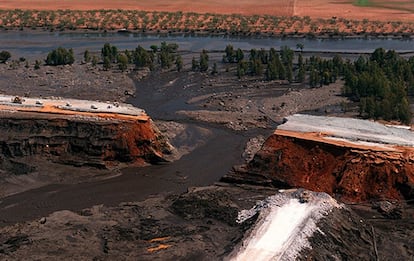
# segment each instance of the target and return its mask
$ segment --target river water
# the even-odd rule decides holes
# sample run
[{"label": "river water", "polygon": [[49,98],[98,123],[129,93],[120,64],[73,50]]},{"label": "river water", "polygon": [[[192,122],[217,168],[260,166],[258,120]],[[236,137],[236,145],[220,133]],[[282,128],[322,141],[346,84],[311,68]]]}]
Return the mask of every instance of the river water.
[{"label": "river water", "polygon": [[29,58],[42,57],[52,50],[58,47],[73,48],[77,55],[81,55],[83,51],[87,49],[93,52],[99,52],[103,45],[107,42],[117,46],[119,50],[132,49],[140,45],[147,49],[152,45],[158,45],[163,41],[177,43],[182,51],[199,52],[203,49],[212,50],[224,50],[227,44],[231,44],[236,48],[240,48],[244,50],[267,48],[273,47],[278,49],[282,46],[287,46],[296,51],[296,44],[303,44],[305,52],[322,52],[367,53],[371,52],[377,48],[382,47],[386,49],[393,49],[399,52],[414,52],[414,41],[409,39],[358,38],[346,39],[320,39],[298,38],[260,38],[242,37],[208,36],[170,35],[158,35],[131,33],[101,33],[59,32],[21,31],[2,31],[0,34],[0,50],[6,50],[12,53],[13,57],[24,57]]}]

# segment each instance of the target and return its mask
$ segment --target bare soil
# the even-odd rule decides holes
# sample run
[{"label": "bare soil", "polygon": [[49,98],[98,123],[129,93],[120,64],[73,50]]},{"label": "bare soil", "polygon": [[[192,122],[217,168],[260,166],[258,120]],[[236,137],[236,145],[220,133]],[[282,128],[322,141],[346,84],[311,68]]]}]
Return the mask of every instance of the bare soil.
[{"label": "bare soil", "polygon": [[[30,60],[27,67],[25,62],[12,61],[5,64],[0,64],[0,73],[2,76],[2,80],[0,84],[0,90],[3,94],[12,95],[38,97],[60,97],[117,102],[125,101],[128,97],[125,93],[133,94],[135,90],[133,82],[126,73],[114,70],[106,71],[100,66],[95,67],[90,64],[79,64],[53,67],[40,65],[40,69],[34,69],[34,60]],[[136,72],[138,78],[148,73],[144,71]]]},{"label": "bare soil", "polygon": [[414,32],[414,7],[412,3],[396,2],[389,4],[377,1],[370,1],[370,6],[360,6],[354,5],[355,1],[332,1],[314,0],[310,1],[300,0],[280,0],[256,2],[246,1],[239,1],[236,6],[232,1],[219,2],[215,1],[166,1],[162,0],[139,2],[128,0],[114,2],[108,1],[100,1],[99,5],[93,1],[75,1],[59,3],[48,0],[38,2],[22,1],[3,1],[0,5],[0,27],[7,30],[12,29],[24,30],[26,28],[33,30],[40,29],[53,31],[58,30],[130,30],[135,32],[156,33],[187,33],[222,34],[252,36],[285,36],[302,37],[307,36],[334,37],[338,38],[347,36],[358,37],[399,37],[410,38]]},{"label": "bare soil", "polygon": [[14,9],[18,8],[22,9],[55,10],[60,9],[83,10],[114,9],[156,11],[165,11],[174,12],[178,11],[187,12],[208,13],[231,14],[237,13],[245,15],[264,14],[280,16],[308,16],[318,18],[330,18],[334,16],[360,20],[364,19],[388,21],[396,21],[403,20],[410,21],[413,17],[412,11],[413,5],[410,1],[388,1],[384,5],[384,1],[374,0],[370,6],[357,6],[353,4],[356,1],[350,1],[335,0],[331,1],[317,0],[267,0],[258,2],[254,2],[247,0],[238,1],[237,4],[230,0],[222,1],[211,0],[203,1],[192,1],[184,0],[172,1],[162,0],[148,1],[122,0],[116,2],[109,0],[100,1],[92,0],[87,1],[77,0],[58,2],[50,0],[41,0],[36,2],[24,0],[18,0],[16,1],[2,1],[0,4],[0,9]]}]

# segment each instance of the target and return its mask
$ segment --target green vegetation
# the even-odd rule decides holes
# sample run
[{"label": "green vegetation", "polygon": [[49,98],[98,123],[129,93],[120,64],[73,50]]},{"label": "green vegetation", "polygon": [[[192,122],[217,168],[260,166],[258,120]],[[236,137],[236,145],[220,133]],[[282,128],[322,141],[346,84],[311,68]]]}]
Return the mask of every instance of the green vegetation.
[{"label": "green vegetation", "polygon": [[[302,51],[304,46],[298,44],[296,48],[301,51],[295,52],[287,46],[282,46],[279,51],[274,48],[256,50],[255,48],[246,53],[240,49],[235,50],[232,45],[226,45],[222,61],[226,66],[226,72],[234,71],[229,68],[236,68],[235,74],[238,78],[247,77],[255,77],[254,80],[280,81],[279,83],[292,83],[313,88],[334,83],[339,79],[344,80],[343,94],[358,104],[360,116],[366,118],[390,120],[397,120],[407,124],[411,122],[412,116],[408,100],[409,94],[414,94],[414,57],[407,59],[392,50],[376,49],[371,55],[362,55],[353,61],[345,60],[337,54],[332,59],[325,59],[317,56],[303,57]],[[119,70],[126,71],[129,64],[135,65],[136,69],[147,67],[153,70],[170,70],[175,64],[175,69],[180,72],[184,69],[183,59],[178,53],[178,44],[162,42],[159,46],[153,45],[148,50],[138,45],[134,50],[127,50],[120,52],[116,46],[106,43],[101,50],[103,69],[108,70],[116,65]],[[45,61],[47,65],[60,65],[71,64],[75,61],[73,51],[60,47],[48,53]],[[209,56],[207,51],[203,50],[199,55],[199,60],[193,57],[191,67],[193,72],[209,72]],[[98,57],[87,50],[83,53],[84,62],[90,62],[94,66],[99,62]],[[11,57],[10,53],[3,50],[0,54],[0,61],[5,62]],[[214,62],[210,73],[214,75],[218,73],[218,64]],[[39,69],[41,64],[37,59],[33,68]],[[26,59],[21,58],[20,62],[26,61],[26,68],[30,66]],[[14,61],[18,65],[19,61]]]},{"label": "green vegetation", "polygon": [[162,68],[170,68],[173,64],[176,59],[176,53],[178,49],[178,45],[174,43],[167,44],[166,42],[162,42],[161,45],[160,49],[158,53],[158,60]]},{"label": "green vegetation", "polygon": [[91,61],[91,56],[89,50],[85,50],[84,53],[83,58],[84,56],[84,61],[87,63]]},{"label": "green vegetation", "polygon": [[[348,34],[365,33],[378,33],[389,34],[414,32],[414,23],[410,22],[401,23],[391,29],[387,26],[388,22],[370,21],[366,20],[363,27],[358,26],[360,21],[341,18],[335,19],[323,19],[306,17],[280,17],[268,15],[257,15],[247,16],[235,14],[208,14],[173,12],[140,11],[134,10],[90,10],[86,11],[72,10],[0,10],[0,28],[6,29],[23,30],[27,28],[34,31],[40,28],[51,31],[60,30],[118,30],[123,28],[147,33],[172,32],[182,32],[186,33],[205,32],[215,34],[244,35],[249,36],[259,32],[270,35],[289,35],[306,34],[312,37],[316,34],[321,34],[333,36],[342,36]],[[414,3],[410,1],[391,2],[371,0],[356,0],[348,3],[358,6],[372,6],[387,9],[399,10],[414,13]]]},{"label": "green vegetation", "polygon": [[9,58],[10,60],[11,56],[10,52],[6,51],[1,51],[0,54],[0,63],[5,63]]},{"label": "green vegetation", "polygon": [[48,53],[46,60],[45,59],[46,65],[56,66],[58,65],[62,65],[73,64],[75,60],[74,56],[73,49],[68,50],[64,48],[60,47]]},{"label": "green vegetation", "polygon": [[356,0],[354,3],[354,5],[361,6],[370,6],[371,4],[369,0]]},{"label": "green vegetation", "polygon": [[177,56],[176,60],[175,62],[177,71],[180,72],[183,68],[183,61],[181,56]]},{"label": "green vegetation", "polygon": [[[139,45],[133,50],[119,51],[117,47],[106,42],[101,50],[101,55],[103,63],[103,67],[105,70],[109,70],[113,64],[117,64],[117,67],[122,71],[127,70],[129,64],[134,64],[136,69],[145,68],[149,68],[150,70],[154,70],[158,68],[165,69],[170,69],[175,64],[177,71],[181,71],[183,68],[183,62],[181,57],[178,53],[178,45],[174,43],[170,43],[162,42],[160,46],[152,45],[149,51]],[[93,55],[91,59],[89,52],[85,51],[84,55],[84,59],[92,60],[92,65],[96,65],[98,59]]]},{"label": "green vegetation", "polygon": [[393,50],[386,51],[382,48],[378,48],[367,58],[362,56],[353,63],[348,66],[345,75],[345,85],[344,94],[349,96],[354,100],[360,102],[360,114],[365,117],[378,119],[391,120],[399,120],[405,123],[410,123],[412,115],[411,114],[408,101],[408,91],[414,89],[414,56],[408,60],[401,57]]},{"label": "green vegetation", "polygon": [[101,56],[104,61],[106,57],[111,62],[116,62],[116,59],[118,55],[118,50],[116,46],[112,46],[111,44],[107,43],[105,43],[103,48],[101,50]]},{"label": "green vegetation", "polygon": [[118,67],[123,73],[127,68],[128,66],[128,57],[124,54],[121,53],[120,55],[119,53],[117,59]]},{"label": "green vegetation", "polygon": [[200,59],[199,66],[200,72],[206,72],[208,70],[209,66],[208,61],[209,63],[209,57],[206,50],[202,50],[202,53],[200,55]]},{"label": "green vegetation", "polygon": [[143,48],[144,47],[138,46],[132,53],[132,62],[135,64],[136,68],[140,68],[147,67],[152,68],[153,66],[154,58],[154,54],[152,51],[148,51]]},{"label": "green vegetation", "polygon": [[[295,54],[288,46],[284,46],[278,51],[273,48],[269,50],[262,50],[250,49],[248,61],[243,58],[237,62],[236,76],[240,78],[247,75],[263,78],[268,81],[276,80],[300,83],[307,83],[311,88],[315,88],[334,83],[339,79],[343,79],[346,83],[342,93],[360,105],[360,117],[389,120],[398,120],[406,124],[410,123],[412,117],[408,101],[408,92],[414,93],[414,56],[408,60],[401,57],[394,51],[386,51],[380,48],[376,50],[368,57],[361,56],[355,62],[345,61],[338,54],[331,59],[323,59],[317,56],[312,56],[304,60],[302,51],[298,52],[295,63]],[[236,53],[232,45],[225,47],[223,59],[224,63],[235,62]],[[297,48],[302,50],[303,46]]]}]

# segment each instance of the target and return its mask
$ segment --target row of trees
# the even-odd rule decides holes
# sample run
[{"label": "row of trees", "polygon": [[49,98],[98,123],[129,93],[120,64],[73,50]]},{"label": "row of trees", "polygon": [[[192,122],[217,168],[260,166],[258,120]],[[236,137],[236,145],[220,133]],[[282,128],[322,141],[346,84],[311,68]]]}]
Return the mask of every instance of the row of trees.
[{"label": "row of trees", "polygon": [[293,50],[286,46],[282,46],[278,52],[274,47],[268,50],[262,49],[251,49],[246,60],[243,51],[239,49],[234,50],[233,46],[228,45],[224,51],[222,63],[237,63],[237,69],[236,73],[239,78],[247,75],[259,77],[263,77],[267,80],[286,80],[290,82],[305,83],[306,79],[311,87],[316,87],[329,84],[335,82],[343,72],[343,61],[341,57],[337,55],[332,59],[321,59],[320,57],[312,56],[308,59],[304,59],[302,53],[303,46],[299,46],[300,51],[296,57]]},{"label": "row of trees", "polygon": [[[107,70],[111,68],[116,64],[120,70],[125,71],[128,67],[129,64],[134,64],[136,68],[140,68],[147,67],[153,70],[157,65],[163,69],[169,69],[175,64],[178,71],[181,71],[183,67],[183,62],[182,58],[178,53],[178,45],[174,43],[170,43],[162,42],[160,46],[152,45],[149,50],[146,49],[139,45],[133,50],[119,51],[117,47],[108,43],[105,43],[101,50],[101,54],[100,56],[104,69]],[[73,50],[60,47],[49,52],[45,61],[46,65],[56,66],[59,65],[68,65],[73,64],[75,60]],[[100,61],[96,55],[92,55],[88,50],[85,50],[83,57],[86,63],[92,62],[94,66]],[[7,51],[8,57],[5,53],[2,57],[3,51],[0,55],[0,63],[3,57],[4,62],[11,57]]]},{"label": "row of trees", "polygon": [[104,69],[109,69],[113,63],[117,63],[119,68],[123,71],[127,68],[128,64],[134,64],[136,68],[140,68],[147,67],[153,70],[157,65],[163,69],[169,69],[175,64],[178,71],[179,71],[183,68],[183,64],[182,57],[178,53],[178,45],[174,43],[170,43],[162,42],[160,46],[152,45],[149,51],[139,45],[133,51],[126,50],[123,52],[119,52],[116,46],[113,46],[108,43],[105,44],[101,51],[101,57],[103,61]]},{"label": "row of trees", "polygon": [[[86,11],[66,10],[15,10],[0,10],[0,28],[17,29],[29,28],[33,29],[40,28],[46,28],[50,30],[74,30],[78,28],[96,30],[112,30],[124,28],[131,30],[139,30],[144,32],[161,30],[166,31],[196,32],[200,30],[215,33],[221,33],[226,32],[233,35],[246,35],[255,34],[260,32],[283,35],[288,34],[307,34],[312,37],[317,34],[328,34],[332,36],[341,36],[349,34],[394,34],[399,33],[406,35],[412,34],[414,30],[414,25],[410,23],[397,22],[358,20],[348,20],[343,18],[315,19],[310,17],[288,16],[282,17],[267,15],[254,15],[250,16],[237,14],[207,14],[175,12],[150,12],[134,10],[90,10]],[[283,4],[278,4],[278,9],[283,9]],[[360,0],[367,2],[369,0]]]}]

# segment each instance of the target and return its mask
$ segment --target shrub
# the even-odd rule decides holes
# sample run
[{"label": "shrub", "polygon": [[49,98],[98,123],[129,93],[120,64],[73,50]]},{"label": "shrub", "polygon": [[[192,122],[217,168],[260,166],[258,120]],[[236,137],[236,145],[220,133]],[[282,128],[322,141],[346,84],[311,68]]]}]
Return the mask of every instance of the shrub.
[{"label": "shrub", "polygon": [[11,56],[10,52],[6,51],[2,51],[1,53],[0,51],[0,63],[5,63],[9,58],[10,60]]}]

